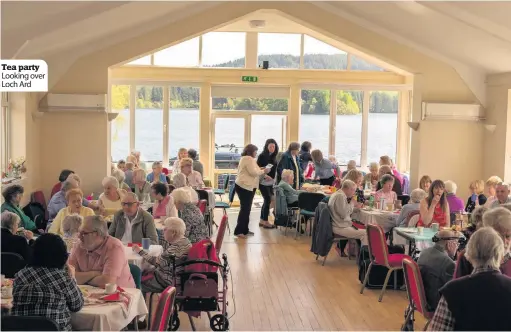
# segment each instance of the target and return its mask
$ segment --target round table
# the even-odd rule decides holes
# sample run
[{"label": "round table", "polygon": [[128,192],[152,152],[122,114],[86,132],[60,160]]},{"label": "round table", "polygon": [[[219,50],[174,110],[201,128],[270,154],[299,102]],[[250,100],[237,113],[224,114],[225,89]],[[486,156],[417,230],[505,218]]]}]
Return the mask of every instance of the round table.
[{"label": "round table", "polygon": [[[133,264],[141,268],[143,267],[143,258],[138,254],[133,251],[132,247],[125,246],[125,254],[128,261],[128,263]],[[148,251],[149,255],[154,256],[160,256],[163,251],[163,247],[160,245],[151,245]]]},{"label": "round table", "polygon": [[396,227],[396,223],[399,216],[399,211],[387,211],[375,209],[365,209],[357,209],[352,213],[352,218],[366,225],[369,223],[377,224],[381,226],[384,230],[384,232],[388,232],[394,227]]}]

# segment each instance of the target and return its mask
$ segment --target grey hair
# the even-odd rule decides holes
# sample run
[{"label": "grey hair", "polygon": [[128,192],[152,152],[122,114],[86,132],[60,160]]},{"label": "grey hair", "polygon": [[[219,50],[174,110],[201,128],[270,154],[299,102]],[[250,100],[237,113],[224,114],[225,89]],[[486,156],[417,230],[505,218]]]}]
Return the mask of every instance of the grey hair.
[{"label": "grey hair", "polygon": [[477,229],[483,225],[483,216],[488,210],[488,208],[484,206],[479,206],[473,210],[471,216],[470,215],[471,222]]},{"label": "grey hair", "polygon": [[154,163],[153,161],[152,167],[154,168],[155,167],[162,166],[162,163],[159,161],[155,161]]},{"label": "grey hair", "polygon": [[428,195],[423,189],[418,188],[413,190],[412,191],[410,195],[410,200],[415,203],[418,203]]},{"label": "grey hair", "polygon": [[15,227],[15,226],[19,225],[20,221],[20,217],[16,214],[8,211],[5,211],[1,213],[1,227],[6,228],[12,231]]},{"label": "grey hair", "polygon": [[171,194],[174,201],[174,204],[181,203],[185,204],[187,203],[191,203],[191,195],[189,191],[185,188],[179,188],[177,189],[173,190]]},{"label": "grey hair", "polygon": [[75,173],[71,173],[67,178],[67,179],[71,179],[75,180],[78,184],[79,187],[81,183],[81,179],[80,176]]},{"label": "grey hair", "polygon": [[69,215],[65,217],[64,218],[62,222],[62,228],[65,233],[69,233],[71,235],[77,233],[83,221],[83,217],[78,214],[74,213]]},{"label": "grey hair", "polygon": [[351,189],[356,188],[356,184],[352,181],[350,180],[344,180],[342,184],[342,188],[340,189]]},{"label": "grey hair", "polygon": [[166,219],[165,219],[164,223],[165,227],[166,228],[170,230],[176,231],[179,237],[184,237],[186,230],[186,225],[182,219],[177,217],[170,217]]},{"label": "grey hair", "polygon": [[380,181],[380,182],[382,186],[388,182],[394,182],[395,180],[393,176],[389,174],[384,174],[386,175],[383,175]]},{"label": "grey hair", "polygon": [[292,175],[294,178],[294,172],[292,170],[288,169],[284,169],[282,172],[281,176],[283,179],[287,179]]},{"label": "grey hair", "polygon": [[511,232],[511,213],[507,208],[497,207],[486,212],[483,216],[483,223],[485,227],[491,227],[495,230],[502,235],[506,234]]},{"label": "grey hair", "polygon": [[510,190],[510,185],[508,183],[504,182],[501,182],[496,185],[498,186],[502,186],[506,187],[507,190]]},{"label": "grey hair", "polygon": [[379,168],[379,164],[376,162],[371,162],[369,165],[369,170],[374,169],[378,170]]},{"label": "grey hair", "polygon": [[79,183],[73,178],[69,177],[63,182],[62,187],[62,191],[66,192],[70,190],[75,188],[79,188]]},{"label": "grey hair", "polygon": [[448,180],[444,182],[445,190],[448,193],[456,194],[457,190],[457,184],[450,180]]},{"label": "grey hair", "polygon": [[475,232],[471,237],[467,245],[466,253],[465,254],[470,263],[476,268],[488,268],[499,269],[503,257],[505,253],[504,242],[497,232],[492,227],[483,227]]},{"label": "grey hair", "polygon": [[116,169],[112,172],[112,176],[116,178],[120,184],[121,183],[124,182],[125,178],[125,173],[120,169]]},{"label": "grey hair", "polygon": [[119,188],[119,182],[116,177],[112,176],[106,176],[102,181],[102,186],[104,187],[109,184],[115,186],[113,187]]},{"label": "grey hair", "polygon": [[90,222],[92,229],[97,232],[100,236],[104,237],[108,236],[108,233],[107,224],[102,216],[96,215],[92,216],[88,216],[84,218],[83,223],[88,222]]}]

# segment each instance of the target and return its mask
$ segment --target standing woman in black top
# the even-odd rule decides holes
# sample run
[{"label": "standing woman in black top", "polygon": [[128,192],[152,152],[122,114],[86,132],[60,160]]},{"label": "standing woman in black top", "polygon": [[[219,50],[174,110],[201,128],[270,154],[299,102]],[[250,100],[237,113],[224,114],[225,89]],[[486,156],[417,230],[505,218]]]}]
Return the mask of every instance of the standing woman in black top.
[{"label": "standing woman in black top", "polygon": [[262,177],[259,185],[259,189],[263,197],[264,201],[261,211],[259,226],[266,228],[275,228],[275,226],[268,222],[269,212],[273,194],[273,189],[274,181],[276,173],[277,163],[276,157],[278,153],[279,149],[277,142],[273,139],[267,139],[262,153],[258,156],[257,163],[259,167],[265,167],[270,164],[272,165],[270,172]]}]

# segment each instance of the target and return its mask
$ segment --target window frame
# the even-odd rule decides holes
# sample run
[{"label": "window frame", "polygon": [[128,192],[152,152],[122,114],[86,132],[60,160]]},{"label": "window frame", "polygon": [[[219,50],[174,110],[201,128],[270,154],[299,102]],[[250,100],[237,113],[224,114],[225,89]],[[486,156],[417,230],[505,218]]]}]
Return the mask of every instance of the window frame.
[{"label": "window frame", "polygon": [[1,116],[2,134],[1,141],[2,139],[1,154],[0,159],[2,171],[6,171],[7,167],[10,157],[11,153],[10,149],[11,133],[10,106],[9,97],[9,92],[1,92],[1,104],[2,110]]}]

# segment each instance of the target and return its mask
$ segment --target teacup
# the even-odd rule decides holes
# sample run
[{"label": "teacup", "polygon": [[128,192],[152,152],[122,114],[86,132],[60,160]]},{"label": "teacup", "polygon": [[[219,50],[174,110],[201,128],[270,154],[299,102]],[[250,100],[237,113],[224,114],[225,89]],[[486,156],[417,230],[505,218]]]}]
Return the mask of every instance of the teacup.
[{"label": "teacup", "polygon": [[117,285],[114,283],[109,283],[105,285],[105,293],[110,294],[112,294],[116,292],[117,290]]},{"label": "teacup", "polygon": [[424,227],[420,226],[418,227],[417,228],[419,236],[420,235],[422,235],[424,230]]}]

